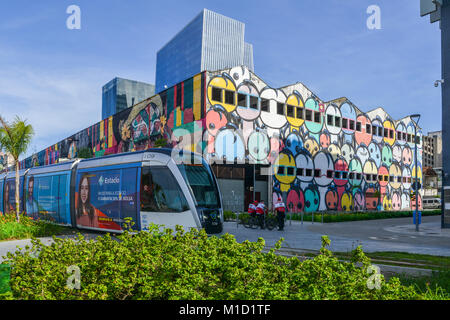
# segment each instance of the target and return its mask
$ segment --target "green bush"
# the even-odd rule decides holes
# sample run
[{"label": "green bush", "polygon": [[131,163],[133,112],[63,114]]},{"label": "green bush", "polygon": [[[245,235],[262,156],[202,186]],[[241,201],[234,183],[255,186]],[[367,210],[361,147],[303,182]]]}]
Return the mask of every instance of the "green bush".
[{"label": "green bush", "polygon": [[[257,242],[245,241],[239,244],[231,234],[210,237],[203,231],[192,230],[186,233],[179,227],[174,235],[171,229],[161,231],[153,225],[148,232],[140,232],[133,234],[126,232],[115,239],[108,234],[88,241],[80,235],[76,240],[54,238],[54,243],[46,247],[37,239],[32,239],[32,246],[6,255],[6,262],[11,266],[10,286],[12,295],[3,298],[26,299],[221,299],[227,300],[234,299],[428,299],[441,297],[432,292],[418,293],[412,287],[402,286],[397,278],[391,278],[387,283],[380,274],[380,289],[369,289],[367,282],[372,275],[367,272],[370,261],[359,247],[353,251],[352,262],[341,262],[325,247],[330,244],[328,238],[323,236],[323,246],[318,257],[302,262],[296,257],[289,258],[275,254],[275,250],[280,248],[282,240],[268,253],[262,253],[265,243],[261,237]],[[77,266],[80,271],[80,289],[69,289],[66,285],[71,274],[67,272],[69,266]]]},{"label": "green bush", "polygon": [[223,212],[224,216],[224,220],[227,221],[235,220],[236,218],[236,214],[234,212],[230,211],[225,211]]},{"label": "green bush", "polygon": [[50,236],[61,233],[64,228],[62,227],[43,220],[34,220],[24,214],[20,214],[20,221],[21,222],[17,223],[15,214],[6,214],[4,215],[0,214],[0,240],[5,240],[22,239],[34,237],[39,237]]}]

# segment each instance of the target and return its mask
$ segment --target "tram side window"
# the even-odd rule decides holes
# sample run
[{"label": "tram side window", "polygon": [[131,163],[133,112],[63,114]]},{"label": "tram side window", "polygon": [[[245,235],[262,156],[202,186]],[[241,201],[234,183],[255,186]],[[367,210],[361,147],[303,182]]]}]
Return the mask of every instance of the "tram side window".
[{"label": "tram side window", "polygon": [[142,167],[141,187],[140,192],[141,211],[156,212],[182,212],[190,209],[189,208],[186,199],[176,180],[169,169],[165,167]]}]

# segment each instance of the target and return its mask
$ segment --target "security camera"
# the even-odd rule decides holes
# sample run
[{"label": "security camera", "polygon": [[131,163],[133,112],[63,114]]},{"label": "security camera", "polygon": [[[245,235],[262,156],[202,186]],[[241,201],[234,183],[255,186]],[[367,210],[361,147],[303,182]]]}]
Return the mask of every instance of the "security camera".
[{"label": "security camera", "polygon": [[441,83],[441,86],[444,82],[444,81],[442,78],[441,80],[437,80],[434,82],[434,86],[437,87],[439,86],[439,83]]}]

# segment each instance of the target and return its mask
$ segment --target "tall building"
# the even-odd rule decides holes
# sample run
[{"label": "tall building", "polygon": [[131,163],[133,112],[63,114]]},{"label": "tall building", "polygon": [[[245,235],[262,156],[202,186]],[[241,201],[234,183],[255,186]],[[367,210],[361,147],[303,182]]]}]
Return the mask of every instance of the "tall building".
[{"label": "tall building", "polygon": [[[423,167],[428,167],[432,168],[437,175],[437,190],[440,191],[442,183],[442,168],[443,164],[442,159],[442,131],[435,131],[433,132],[429,132],[428,135],[423,137]],[[424,176],[428,175],[424,170]]]},{"label": "tall building", "polygon": [[155,94],[155,86],[147,83],[131,80],[116,77],[102,87],[102,119],[105,119],[121,111],[126,109],[143,100]]},{"label": "tall building", "polygon": [[166,44],[157,52],[156,73],[156,92],[158,93],[203,71],[208,70],[218,70],[242,65],[247,66],[249,70],[254,71],[253,56],[253,45],[244,42],[245,24],[241,22],[206,9],[203,9],[200,13]]}]

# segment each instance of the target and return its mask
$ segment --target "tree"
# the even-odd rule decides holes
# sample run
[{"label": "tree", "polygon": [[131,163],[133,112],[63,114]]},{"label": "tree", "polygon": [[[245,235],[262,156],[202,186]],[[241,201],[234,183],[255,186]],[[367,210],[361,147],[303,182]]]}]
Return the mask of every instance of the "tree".
[{"label": "tree", "polygon": [[16,216],[17,222],[20,222],[20,210],[19,187],[19,157],[25,153],[31,142],[34,131],[31,125],[27,124],[25,119],[23,120],[17,116],[11,124],[6,121],[0,115],[0,148],[4,150],[12,156],[14,160],[15,172],[16,170],[15,186]]}]

